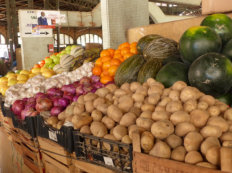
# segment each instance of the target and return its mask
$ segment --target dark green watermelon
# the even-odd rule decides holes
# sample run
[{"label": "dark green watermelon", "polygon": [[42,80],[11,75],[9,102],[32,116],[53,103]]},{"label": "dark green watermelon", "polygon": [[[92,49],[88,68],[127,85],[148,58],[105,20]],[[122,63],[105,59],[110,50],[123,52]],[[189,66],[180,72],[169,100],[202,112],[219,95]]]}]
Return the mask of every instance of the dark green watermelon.
[{"label": "dark green watermelon", "polygon": [[232,97],[231,93],[228,93],[226,94],[215,98],[222,102],[228,104],[226,105],[231,105],[232,103]]},{"label": "dark green watermelon", "polygon": [[220,36],[222,40],[222,44],[225,45],[231,38],[232,40],[232,22],[231,18],[224,14],[213,14],[208,16],[202,21],[201,25],[204,26],[208,26],[214,30]]},{"label": "dark green watermelon", "polygon": [[188,71],[188,66],[186,64],[179,62],[171,62],[163,66],[157,74],[156,76],[156,80],[162,83],[163,83],[166,88],[170,87],[177,81],[183,81],[187,83],[188,83],[188,79],[187,75]]},{"label": "dark green watermelon", "polygon": [[190,64],[196,59],[200,56],[206,53],[213,52],[220,52],[222,44],[221,42],[221,38],[219,36],[214,30],[209,27],[205,26],[199,26],[195,27],[192,27],[187,30],[182,36],[179,43],[179,46],[181,57],[184,63]]},{"label": "dark green watermelon", "polygon": [[169,56],[168,58],[163,59],[162,63],[163,65],[167,64],[171,62],[182,62],[180,55],[171,55],[173,56]]},{"label": "dark green watermelon", "polygon": [[231,61],[232,59],[232,38],[231,40],[227,42],[225,46],[224,46],[222,50],[222,54],[223,54],[229,58],[230,58]]},{"label": "dark green watermelon", "polygon": [[232,85],[232,64],[230,60],[223,55],[222,54],[214,53],[208,53],[206,54],[201,56],[194,61],[191,65],[188,72],[188,78],[191,85],[198,88],[200,90],[206,94],[212,95],[215,96],[219,96],[227,93],[230,89]]}]

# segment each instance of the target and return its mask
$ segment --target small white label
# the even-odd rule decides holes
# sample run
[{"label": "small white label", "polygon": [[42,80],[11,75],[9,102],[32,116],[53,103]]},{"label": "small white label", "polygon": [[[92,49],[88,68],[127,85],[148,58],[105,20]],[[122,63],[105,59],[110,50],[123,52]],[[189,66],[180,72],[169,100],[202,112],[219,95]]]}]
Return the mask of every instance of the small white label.
[{"label": "small white label", "polygon": [[49,132],[49,138],[52,140],[57,142],[58,140],[57,141],[57,136],[55,132],[51,131],[47,131]]},{"label": "small white label", "polygon": [[114,164],[112,158],[106,157],[104,157],[104,161],[106,165],[113,166],[114,168]]},{"label": "small white label", "polygon": [[73,127],[73,123],[68,121],[67,120],[64,124],[64,126],[69,127]]}]

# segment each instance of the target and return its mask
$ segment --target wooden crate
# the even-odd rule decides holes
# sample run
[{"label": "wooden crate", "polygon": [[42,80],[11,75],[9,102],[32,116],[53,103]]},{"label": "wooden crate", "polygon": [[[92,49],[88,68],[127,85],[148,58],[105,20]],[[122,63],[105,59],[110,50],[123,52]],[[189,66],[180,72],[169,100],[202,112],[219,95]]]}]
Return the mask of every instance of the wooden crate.
[{"label": "wooden crate", "polygon": [[[215,170],[197,166],[192,165],[181,162],[165,159],[163,159],[151,156],[150,155],[141,153],[140,142],[140,135],[138,134],[133,134],[133,172],[136,173],[227,173],[219,170]],[[231,153],[231,157],[225,159],[229,161],[229,164],[226,165],[231,165],[232,167],[232,152]],[[230,151],[232,150],[227,148],[222,148],[226,150],[225,152]],[[221,166],[222,168],[220,169],[225,170],[224,167],[226,166]],[[227,169],[228,172],[232,172],[232,169],[229,170]]]},{"label": "wooden crate", "polygon": [[71,153],[68,153],[63,147],[52,141],[51,140],[40,137],[38,137],[38,141],[40,149],[43,153],[45,153],[51,157],[56,159],[58,161],[68,166],[72,164],[71,155]]},{"label": "wooden crate", "polygon": [[42,154],[42,158],[45,169],[45,172],[48,173],[72,173],[76,172],[74,167],[72,166],[74,165],[66,165],[59,161],[47,154],[48,153],[41,152]]}]

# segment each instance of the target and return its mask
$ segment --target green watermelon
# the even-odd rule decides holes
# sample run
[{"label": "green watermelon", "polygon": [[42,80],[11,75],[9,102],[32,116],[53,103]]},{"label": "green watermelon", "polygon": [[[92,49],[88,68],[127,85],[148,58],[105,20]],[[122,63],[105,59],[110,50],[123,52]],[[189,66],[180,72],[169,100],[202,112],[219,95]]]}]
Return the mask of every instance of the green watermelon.
[{"label": "green watermelon", "polygon": [[205,26],[195,26],[197,27],[192,27],[185,31],[181,38],[179,42],[179,46],[181,57],[184,63],[190,64],[196,59],[200,56],[206,53],[213,52],[220,52],[222,43],[221,44],[221,40],[219,36],[214,30],[209,27]]},{"label": "green watermelon", "polygon": [[201,25],[204,26],[208,26],[214,30],[220,36],[222,40],[222,44],[224,45],[225,44],[231,39],[232,39],[232,19],[226,15],[224,14],[213,14],[208,16],[202,21]]},{"label": "green watermelon", "polygon": [[232,60],[232,38],[231,40],[227,42],[225,46],[224,46],[222,50],[222,54],[223,54]]},{"label": "green watermelon", "polygon": [[174,61],[175,62],[182,62],[180,55],[171,55],[173,56],[169,56],[168,58],[163,59],[162,64],[164,65]]},{"label": "green watermelon", "polygon": [[163,66],[157,74],[156,76],[156,80],[162,83],[163,83],[166,88],[170,87],[177,81],[183,81],[187,83],[188,83],[188,79],[187,75],[188,71],[188,66],[186,64],[179,62],[171,62]]},{"label": "green watermelon", "polygon": [[231,105],[232,103],[232,98],[231,93],[228,93],[226,94],[215,98],[222,102],[228,104],[226,105]]},{"label": "green watermelon", "polygon": [[214,53],[208,53],[206,54],[201,56],[192,63],[189,69],[188,74],[188,78],[191,85],[198,88],[200,90],[206,94],[217,96],[225,94],[229,91],[232,85],[232,64],[230,60],[223,55],[222,54]]}]

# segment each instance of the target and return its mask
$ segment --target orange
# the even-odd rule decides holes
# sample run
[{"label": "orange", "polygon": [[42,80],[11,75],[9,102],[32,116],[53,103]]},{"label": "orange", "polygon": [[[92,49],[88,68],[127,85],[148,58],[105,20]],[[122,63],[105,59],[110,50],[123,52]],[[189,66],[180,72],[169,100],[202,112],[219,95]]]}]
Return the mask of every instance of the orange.
[{"label": "orange", "polygon": [[101,76],[100,82],[104,84],[108,84],[106,83],[113,81],[113,78],[110,76],[103,76],[102,78]]},{"label": "orange", "polygon": [[108,49],[107,49],[111,56],[111,58],[114,54],[115,50],[111,48],[110,48]]},{"label": "orange", "polygon": [[134,55],[135,54],[130,53],[128,53],[124,55],[124,60],[125,60]]},{"label": "orange", "polygon": [[108,56],[110,56],[110,52],[107,50],[103,50],[100,54],[101,57]]},{"label": "orange", "polygon": [[102,57],[102,63],[109,61],[112,59],[110,56],[106,56]]},{"label": "orange", "polygon": [[123,57],[121,54],[115,54],[113,58],[115,59],[119,59]]},{"label": "orange", "polygon": [[34,67],[35,68],[40,68],[40,65],[39,64],[35,64]]},{"label": "orange", "polygon": [[130,46],[131,45],[127,42],[123,43],[118,47],[118,49],[129,48]]},{"label": "orange", "polygon": [[45,57],[45,59],[51,58],[49,57]]},{"label": "orange", "polygon": [[137,46],[137,42],[134,42],[130,44],[130,48],[135,47]]},{"label": "orange", "polygon": [[111,66],[108,70],[110,76],[114,76],[117,70],[118,66],[114,65],[115,66]]},{"label": "orange", "polygon": [[108,70],[104,70],[102,73],[102,76],[108,76],[109,75],[109,71]]},{"label": "orange", "polygon": [[110,61],[107,61],[103,63],[102,68],[104,70],[106,70],[111,66]]},{"label": "orange", "polygon": [[111,59],[111,60],[110,64],[111,62],[111,66],[116,65],[117,65],[117,66],[121,64],[121,61],[118,59],[115,58]]},{"label": "orange", "polygon": [[95,66],[92,71],[94,75],[100,76],[102,72],[102,71],[101,67],[97,66]]},{"label": "orange", "polygon": [[123,48],[121,51],[121,53],[123,56],[128,53],[130,53],[130,49],[128,48]]},{"label": "orange", "polygon": [[137,48],[135,47],[131,47],[130,50],[130,52],[134,54],[138,54]]},{"label": "orange", "polygon": [[102,64],[102,59],[100,58],[98,58],[95,63],[95,65],[100,66],[102,66],[103,62]]},{"label": "orange", "polygon": [[121,50],[117,49],[119,50],[115,50],[114,55],[119,54],[121,54]]},{"label": "orange", "polygon": [[40,67],[42,67],[46,64],[40,64]]}]

